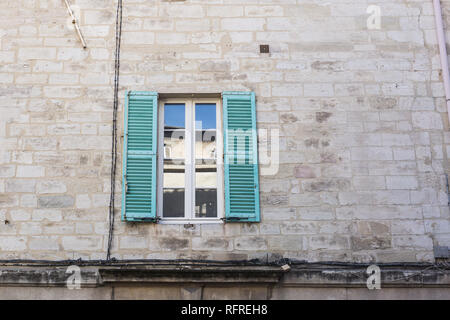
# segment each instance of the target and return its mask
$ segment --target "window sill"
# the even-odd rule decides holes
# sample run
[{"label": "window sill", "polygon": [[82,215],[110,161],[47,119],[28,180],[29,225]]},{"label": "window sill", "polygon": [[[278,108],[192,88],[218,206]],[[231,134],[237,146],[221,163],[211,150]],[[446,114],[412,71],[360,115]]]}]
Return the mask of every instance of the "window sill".
[{"label": "window sill", "polygon": [[163,218],[165,219],[161,219],[157,222],[160,224],[222,224],[223,220],[219,218],[216,218],[194,219],[174,218]]}]

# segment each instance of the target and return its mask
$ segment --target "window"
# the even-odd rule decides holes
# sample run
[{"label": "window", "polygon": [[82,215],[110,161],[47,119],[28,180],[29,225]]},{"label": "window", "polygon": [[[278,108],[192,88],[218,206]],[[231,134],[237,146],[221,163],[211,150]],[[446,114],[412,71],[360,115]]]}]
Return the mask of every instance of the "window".
[{"label": "window", "polygon": [[224,92],[221,99],[162,99],[158,103],[158,92],[137,92],[127,92],[124,111],[124,138],[122,198],[122,220],[138,222],[184,223],[239,222],[260,222],[258,165],[255,96],[250,92]]},{"label": "window", "polygon": [[221,105],[219,100],[211,99],[168,99],[160,101],[158,109],[158,156],[158,184],[157,199],[158,204],[157,215],[162,222],[179,223],[194,222],[218,222],[223,216],[223,181],[221,115]]}]

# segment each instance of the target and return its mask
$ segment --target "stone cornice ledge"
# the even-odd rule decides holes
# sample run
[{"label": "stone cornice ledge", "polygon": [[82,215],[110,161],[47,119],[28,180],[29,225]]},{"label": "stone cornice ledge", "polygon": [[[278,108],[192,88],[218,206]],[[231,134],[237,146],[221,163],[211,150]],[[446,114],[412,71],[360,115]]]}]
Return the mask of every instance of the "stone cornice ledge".
[{"label": "stone cornice ledge", "polygon": [[[206,283],[255,284],[275,284],[279,282],[284,272],[280,267],[266,266],[207,266],[185,265],[161,266],[132,266],[80,266],[81,283],[82,287],[95,287],[109,284],[128,283],[165,283],[169,284],[180,283]],[[35,267],[11,266],[0,267],[0,286],[66,286],[67,279],[72,273],[66,273],[68,267],[56,266],[37,266]]]},{"label": "stone cornice ledge", "polygon": [[278,283],[284,272],[280,267],[266,266],[207,266],[185,265],[179,265],[175,266],[167,266],[163,267],[159,266],[150,266],[116,267],[102,268],[99,270],[103,283],[235,283],[240,283],[245,284],[254,283],[263,284],[261,283],[271,284]]},{"label": "stone cornice ledge", "polygon": [[[283,286],[302,287],[367,287],[367,280],[369,276],[367,273],[367,266],[329,266],[309,264],[301,266],[293,266],[292,271],[287,274],[281,279],[279,284]],[[448,266],[426,265],[379,265],[381,273],[381,287],[446,287],[450,288],[450,269]]]},{"label": "stone cornice ledge", "polygon": [[[66,286],[68,278],[70,277],[72,273],[66,273],[68,267],[56,266],[16,267],[9,266],[7,267],[0,267],[0,286],[44,286],[57,287]],[[96,287],[101,284],[101,280],[98,268],[96,267],[80,267],[81,283],[82,287]]]},{"label": "stone cornice ledge", "polygon": [[[239,285],[243,284],[273,285],[291,287],[366,287],[367,277],[367,265],[343,264],[332,265],[324,263],[315,264],[311,263],[292,264],[287,270],[277,265],[207,264],[182,263],[140,264],[123,264],[96,265],[85,262],[80,265],[81,287],[90,287],[106,286],[118,284],[169,284],[173,285],[185,283],[204,284],[220,284]],[[414,264],[384,265],[380,264],[382,287],[450,287],[450,269],[448,265],[422,264]],[[0,264],[0,286],[66,286],[67,279],[72,273],[66,273],[68,265],[18,264]]]}]

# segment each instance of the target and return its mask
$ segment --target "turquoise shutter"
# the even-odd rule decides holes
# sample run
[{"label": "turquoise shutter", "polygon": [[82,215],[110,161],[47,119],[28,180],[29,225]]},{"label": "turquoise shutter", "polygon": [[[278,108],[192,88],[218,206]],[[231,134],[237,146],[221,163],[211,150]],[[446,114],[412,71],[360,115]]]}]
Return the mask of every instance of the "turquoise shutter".
[{"label": "turquoise shutter", "polygon": [[157,154],[157,114],[158,108],[157,97],[157,93],[153,92],[129,92],[126,97],[124,119],[125,130],[124,139],[123,176],[122,203],[122,220],[133,221],[149,221],[156,222],[156,182],[157,174],[156,170]]},{"label": "turquoise shutter", "polygon": [[255,96],[253,92],[224,92],[222,95],[223,99],[224,121],[224,144],[225,198],[225,220],[232,222],[260,222],[258,166],[257,142],[256,119]]}]

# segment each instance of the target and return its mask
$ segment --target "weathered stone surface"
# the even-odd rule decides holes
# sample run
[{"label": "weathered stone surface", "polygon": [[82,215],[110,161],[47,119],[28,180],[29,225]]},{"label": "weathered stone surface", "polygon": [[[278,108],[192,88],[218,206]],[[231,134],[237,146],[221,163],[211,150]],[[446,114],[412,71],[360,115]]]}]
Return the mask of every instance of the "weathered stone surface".
[{"label": "weathered stone surface", "polygon": [[139,236],[126,236],[124,237],[120,237],[119,242],[119,244],[120,248],[125,249],[144,249],[148,247],[148,241],[145,237]]},{"label": "weathered stone surface", "polygon": [[65,193],[67,190],[66,185],[61,181],[53,180],[49,180],[51,181],[42,181],[37,184],[37,193],[45,194],[56,193]]},{"label": "weathered stone surface", "polygon": [[312,167],[308,166],[297,166],[294,173],[295,177],[300,178],[315,178],[316,176],[315,171]]},{"label": "weathered stone surface", "polygon": [[364,237],[352,237],[351,239],[352,249],[356,251],[363,250],[364,250],[386,249],[391,247],[391,242],[389,238],[373,237],[368,238]]},{"label": "weathered stone surface", "polygon": [[306,222],[300,221],[296,221],[298,222],[285,222],[281,224],[281,230],[282,234],[287,234],[285,235],[294,234],[318,234],[318,224],[319,223],[310,221]]},{"label": "weathered stone surface", "polygon": [[27,237],[23,237],[23,236],[19,237],[15,236],[0,236],[0,249],[4,251],[24,251],[27,247]]},{"label": "weathered stone surface", "polygon": [[397,104],[397,99],[388,97],[378,96],[380,97],[372,97],[369,99],[371,107],[375,109],[381,110],[386,109],[393,109]]},{"label": "weathered stone surface", "polygon": [[39,196],[38,199],[38,207],[41,208],[66,208],[71,207],[74,205],[74,201],[73,197],[67,195],[63,195],[61,196]]},{"label": "weathered stone surface", "polygon": [[192,246],[193,250],[212,251],[227,251],[231,249],[232,247],[230,241],[226,239],[213,238],[207,239],[209,238],[193,238],[192,242]]},{"label": "weathered stone surface", "polygon": [[35,192],[35,188],[36,182],[35,180],[29,180],[16,179],[12,180],[7,180],[5,186],[5,191],[7,192],[16,193],[28,193]]},{"label": "weathered stone surface", "polygon": [[63,236],[62,239],[62,245],[64,250],[77,252],[82,251],[96,251],[102,248],[102,237],[96,236]]},{"label": "weathered stone surface", "polygon": [[235,246],[236,250],[252,251],[255,250],[267,250],[267,240],[263,237],[237,237],[239,238],[235,238]]},{"label": "weathered stone surface", "polygon": [[51,251],[55,251],[59,250],[59,248],[58,237],[36,237],[36,236],[31,239],[29,246],[30,250]]},{"label": "weathered stone surface", "polygon": [[[448,243],[450,236],[445,176],[450,145],[445,95],[436,47],[434,12],[430,3],[406,0],[383,8],[380,30],[367,30],[367,4],[348,1],[318,4],[299,1],[250,1],[244,4],[231,1],[141,1],[124,7],[118,118],[118,165],[116,175],[116,215],[112,252],[119,258],[233,258],[292,257],[311,260],[400,261],[433,261],[433,243]],[[55,259],[104,257],[109,212],[112,120],[112,102],[115,8],[104,1],[82,1],[79,16],[89,49],[83,50],[74,34],[62,20],[56,24],[48,21],[48,17],[61,17],[61,7],[50,1],[3,1],[0,7],[4,17],[0,22],[0,223],[3,237],[16,237],[24,242],[6,239],[0,257]],[[255,91],[257,128],[269,131],[279,130],[279,140],[259,133],[261,223],[248,225],[240,223],[190,226],[123,222],[120,218],[122,188],[123,112],[125,92],[130,90],[166,93],[207,93],[219,96],[222,91]],[[263,170],[264,147],[276,170]],[[444,20],[448,20],[449,4],[442,0]],[[268,44],[270,53],[260,53],[259,44]],[[269,150],[278,143],[279,153]]]},{"label": "weathered stone surface", "polygon": [[161,238],[155,241],[150,241],[150,248],[156,249],[157,248],[160,250],[166,250],[173,251],[189,249],[190,243],[189,239],[180,238],[176,238],[174,237],[172,238]]}]

